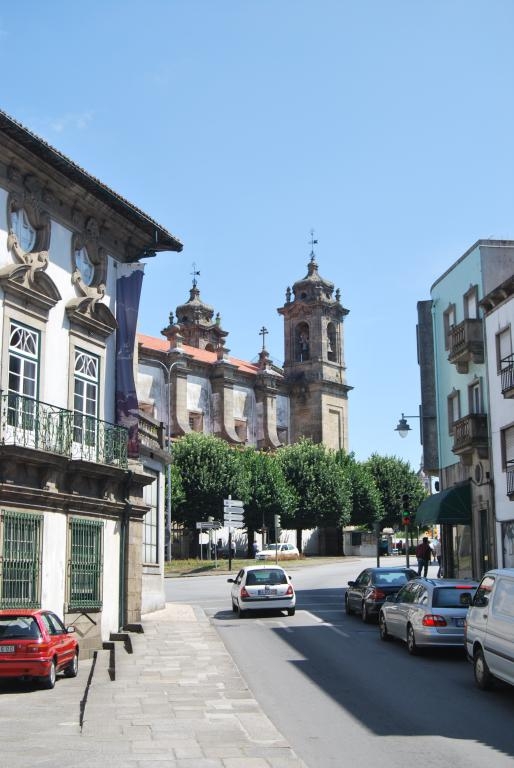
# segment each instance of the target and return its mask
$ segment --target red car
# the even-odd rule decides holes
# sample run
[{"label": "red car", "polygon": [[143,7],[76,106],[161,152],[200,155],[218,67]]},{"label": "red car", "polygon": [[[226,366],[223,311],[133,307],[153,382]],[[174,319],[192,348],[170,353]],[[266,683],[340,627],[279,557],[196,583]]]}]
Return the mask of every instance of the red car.
[{"label": "red car", "polygon": [[0,613],[0,680],[6,678],[39,679],[44,688],[54,688],[57,672],[62,672],[68,677],[76,677],[78,670],[79,643],[74,635],[75,627],[65,627],[61,620],[51,611],[38,609],[2,609]]}]

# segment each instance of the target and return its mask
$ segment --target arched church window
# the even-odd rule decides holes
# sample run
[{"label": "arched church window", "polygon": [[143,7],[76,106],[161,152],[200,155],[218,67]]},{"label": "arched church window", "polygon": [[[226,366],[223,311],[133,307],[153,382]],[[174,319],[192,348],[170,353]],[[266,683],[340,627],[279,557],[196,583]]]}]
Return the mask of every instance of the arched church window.
[{"label": "arched church window", "polygon": [[296,361],[302,362],[309,359],[309,327],[307,323],[300,323],[296,329]]},{"label": "arched church window", "polygon": [[337,361],[336,348],[336,329],[334,323],[329,323],[327,327],[327,356],[329,361],[335,362]]}]

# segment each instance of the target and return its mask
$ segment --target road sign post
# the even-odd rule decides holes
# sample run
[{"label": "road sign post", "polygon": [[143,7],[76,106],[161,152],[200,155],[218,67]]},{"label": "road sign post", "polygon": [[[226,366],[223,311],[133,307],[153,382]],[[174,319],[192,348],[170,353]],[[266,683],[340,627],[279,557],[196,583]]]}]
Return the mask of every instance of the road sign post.
[{"label": "road sign post", "polygon": [[228,543],[229,551],[229,570],[231,570],[232,562],[232,528],[244,528],[244,506],[242,501],[238,500],[233,500],[229,494],[228,499],[224,499],[224,523],[229,529],[229,539]]}]

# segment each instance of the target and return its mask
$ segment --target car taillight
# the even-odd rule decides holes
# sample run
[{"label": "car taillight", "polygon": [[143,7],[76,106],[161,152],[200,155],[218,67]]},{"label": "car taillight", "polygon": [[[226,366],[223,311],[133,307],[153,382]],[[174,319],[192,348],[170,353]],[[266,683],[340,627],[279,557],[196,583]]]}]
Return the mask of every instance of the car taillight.
[{"label": "car taillight", "polygon": [[244,586],[242,588],[241,586],[240,594],[241,598],[245,599],[250,597],[249,593],[248,592]]},{"label": "car taillight", "polygon": [[288,596],[292,596],[294,593],[293,589],[291,585],[288,585],[288,587],[286,591],[286,595]]},{"label": "car taillight", "polygon": [[369,598],[373,600],[381,600],[385,599],[386,595],[384,592],[376,588],[373,588],[369,595]]},{"label": "car taillight", "polygon": [[41,652],[42,648],[43,647],[39,644],[30,644],[25,647],[26,652],[31,653],[37,653]]},{"label": "car taillight", "polygon": [[423,617],[422,622],[423,626],[446,626],[447,623],[443,616],[437,615],[428,614]]}]

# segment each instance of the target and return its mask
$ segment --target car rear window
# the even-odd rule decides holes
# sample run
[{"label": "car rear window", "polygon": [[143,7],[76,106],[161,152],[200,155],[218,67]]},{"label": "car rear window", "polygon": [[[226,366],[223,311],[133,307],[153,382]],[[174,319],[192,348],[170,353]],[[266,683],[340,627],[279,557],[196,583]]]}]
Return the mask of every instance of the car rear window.
[{"label": "car rear window", "polygon": [[409,579],[407,575],[403,572],[390,572],[388,573],[384,573],[376,574],[374,580],[374,584],[378,586],[401,586],[405,584]]},{"label": "car rear window", "polygon": [[432,602],[432,607],[449,608],[467,608],[476,591],[476,587],[459,587],[440,587],[435,589],[433,593]]},{"label": "car rear window", "polygon": [[22,617],[11,616],[7,617],[0,617],[0,641],[15,638],[36,638],[40,636],[40,632],[37,623],[33,617]]},{"label": "car rear window", "polygon": [[286,575],[283,571],[276,569],[265,569],[257,571],[250,572],[247,574],[246,585],[259,585],[263,584],[267,585],[276,584],[287,584],[287,579]]}]

